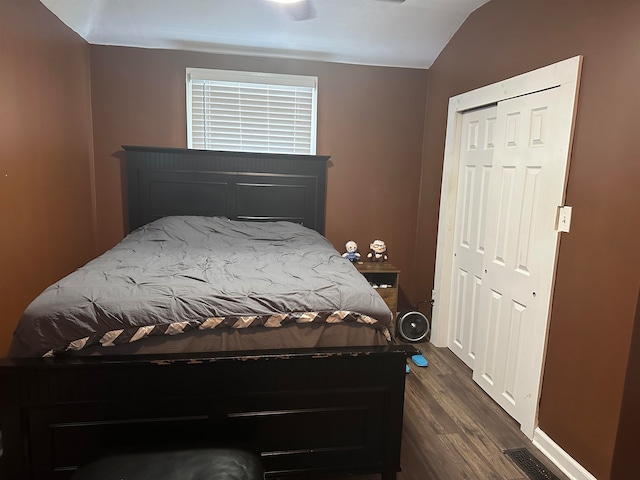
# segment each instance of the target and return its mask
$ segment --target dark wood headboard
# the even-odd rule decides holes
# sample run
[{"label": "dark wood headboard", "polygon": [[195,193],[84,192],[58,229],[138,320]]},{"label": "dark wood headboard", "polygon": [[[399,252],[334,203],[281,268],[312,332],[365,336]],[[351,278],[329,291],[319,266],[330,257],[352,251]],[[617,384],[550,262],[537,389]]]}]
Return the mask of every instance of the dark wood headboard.
[{"label": "dark wood headboard", "polygon": [[207,151],[186,149],[133,146],[122,146],[126,152],[128,224],[130,231],[158,218],[171,215],[189,215],[224,216],[233,220],[275,221],[284,220],[299,223],[324,235],[325,221],[326,181],[328,156],[319,156]]}]

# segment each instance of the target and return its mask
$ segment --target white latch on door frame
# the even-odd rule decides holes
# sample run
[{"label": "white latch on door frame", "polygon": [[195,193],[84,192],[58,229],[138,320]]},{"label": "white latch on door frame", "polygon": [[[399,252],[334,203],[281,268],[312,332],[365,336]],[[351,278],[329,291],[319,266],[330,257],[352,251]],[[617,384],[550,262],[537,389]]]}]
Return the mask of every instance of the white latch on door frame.
[{"label": "white latch on door frame", "polygon": [[556,230],[559,232],[569,232],[571,220],[572,210],[572,206],[559,206],[558,209],[557,221],[556,226]]}]

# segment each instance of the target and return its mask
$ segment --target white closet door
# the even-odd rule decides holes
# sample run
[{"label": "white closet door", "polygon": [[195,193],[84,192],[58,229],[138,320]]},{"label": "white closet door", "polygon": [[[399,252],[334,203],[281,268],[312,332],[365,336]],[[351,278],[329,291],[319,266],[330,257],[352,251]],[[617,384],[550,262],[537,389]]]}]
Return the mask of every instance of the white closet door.
[{"label": "white closet door", "polygon": [[450,349],[470,367],[473,368],[476,354],[476,331],[485,248],[486,210],[489,188],[489,181],[493,160],[494,136],[497,106],[491,106],[464,113],[462,117],[462,131],[459,160],[459,179],[457,191],[457,209],[453,259],[452,293],[450,311],[452,315],[450,324],[448,345]]},{"label": "white closet door", "polygon": [[532,435],[535,426],[559,233],[555,229],[558,208],[563,202],[573,115],[573,101],[567,102],[559,87],[503,101],[498,104],[492,174],[487,201],[485,247],[479,305],[479,315],[482,321],[477,322],[477,349],[473,379],[519,423],[526,434]]}]

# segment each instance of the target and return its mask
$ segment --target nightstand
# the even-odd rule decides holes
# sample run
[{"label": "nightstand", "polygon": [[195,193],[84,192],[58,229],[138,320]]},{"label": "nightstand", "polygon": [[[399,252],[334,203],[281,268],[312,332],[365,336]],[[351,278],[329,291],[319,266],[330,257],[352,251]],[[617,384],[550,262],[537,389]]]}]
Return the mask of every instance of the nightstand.
[{"label": "nightstand", "polygon": [[399,280],[400,270],[388,262],[371,262],[364,261],[353,263],[356,268],[372,285],[388,306],[395,318],[397,311]]}]

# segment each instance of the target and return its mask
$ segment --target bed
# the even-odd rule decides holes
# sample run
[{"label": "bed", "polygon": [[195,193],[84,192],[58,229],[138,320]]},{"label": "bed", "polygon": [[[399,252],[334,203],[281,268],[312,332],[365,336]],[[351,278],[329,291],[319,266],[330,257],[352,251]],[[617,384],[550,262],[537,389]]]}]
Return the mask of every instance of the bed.
[{"label": "bed", "polygon": [[394,343],[390,335],[392,313],[360,274],[323,238],[327,157],[232,153],[126,146],[126,216],[130,233],[120,244],[46,290],[28,308],[16,331],[9,357],[0,363],[0,409],[6,479],[66,479],[81,465],[111,453],[237,445],[260,452],[268,478],[357,473],[380,473],[384,479],[393,479],[399,470],[406,357],[413,349]]}]

